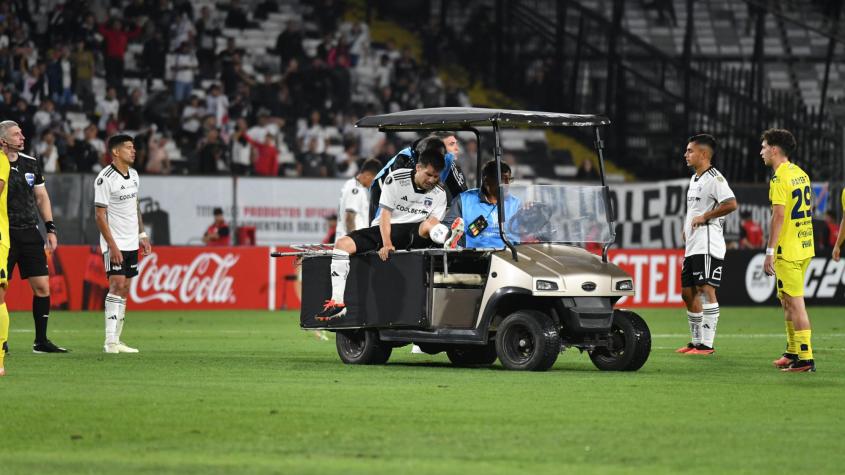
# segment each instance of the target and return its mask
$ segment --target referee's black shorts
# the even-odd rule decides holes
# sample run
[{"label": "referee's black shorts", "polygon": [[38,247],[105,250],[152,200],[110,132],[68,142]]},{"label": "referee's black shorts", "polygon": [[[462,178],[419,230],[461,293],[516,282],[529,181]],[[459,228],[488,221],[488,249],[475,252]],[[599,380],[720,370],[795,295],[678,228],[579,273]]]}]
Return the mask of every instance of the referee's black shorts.
[{"label": "referee's black shorts", "polygon": [[[429,238],[424,238],[419,235],[419,228],[422,223],[391,224],[391,240],[394,247],[398,250],[418,249],[427,248],[433,246],[433,242]],[[383,243],[379,226],[373,226],[354,231],[348,235],[353,241],[356,247],[356,253],[361,253],[371,251],[377,251],[383,247]]]},{"label": "referee's black shorts", "polygon": [[13,273],[15,266],[19,265],[19,272],[21,279],[27,279],[31,277],[45,276],[49,275],[47,261],[44,246],[44,241],[38,229],[34,227],[23,229],[10,229],[10,248],[8,260],[8,269],[10,278]]}]

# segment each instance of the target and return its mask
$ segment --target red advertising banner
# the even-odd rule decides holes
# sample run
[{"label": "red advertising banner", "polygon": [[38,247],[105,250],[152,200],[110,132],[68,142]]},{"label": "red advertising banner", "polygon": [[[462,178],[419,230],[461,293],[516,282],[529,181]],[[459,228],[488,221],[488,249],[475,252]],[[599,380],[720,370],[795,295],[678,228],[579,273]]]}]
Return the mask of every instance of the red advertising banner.
[{"label": "red advertising banner", "polygon": [[[220,248],[198,247],[158,246],[150,256],[142,256],[139,260],[139,275],[133,279],[129,296],[131,308],[141,310],[298,309],[300,305],[301,286],[298,267],[293,257],[271,258],[270,251],[288,249],[267,247],[226,247]],[[109,286],[98,246],[78,246],[66,245],[59,248],[50,258],[50,283],[53,309],[92,310],[101,309]],[[609,259],[633,277],[637,296],[620,300],[618,305],[626,307],[682,307],[680,275],[683,258],[683,250],[611,250]],[[14,274],[6,299],[11,311],[27,311],[31,309],[32,295],[29,285]]]},{"label": "red advertising banner", "polygon": [[[179,310],[299,308],[299,285],[293,258],[274,259],[270,257],[271,247],[224,247],[220,248],[160,246],[153,248],[153,254],[139,257],[139,275],[132,280],[129,297],[131,307],[140,310]],[[97,246],[61,246],[50,258],[51,303],[54,309],[85,310],[102,309],[105,295],[108,291],[108,282],[104,269],[102,256]],[[6,299],[11,311],[26,311],[31,309],[32,293],[29,285],[14,274]]]},{"label": "red advertising banner", "polygon": [[150,310],[165,309],[267,309],[271,282],[269,249],[264,247],[222,248],[164,247],[154,249],[152,254],[140,258],[138,265],[139,275],[131,281],[129,299],[133,308]]},{"label": "red advertising banner", "polygon": [[680,249],[662,250],[610,250],[608,259],[633,277],[636,294],[634,297],[623,297],[616,306],[629,307],[683,307],[683,301],[681,295],[681,272],[684,255],[684,251]]}]

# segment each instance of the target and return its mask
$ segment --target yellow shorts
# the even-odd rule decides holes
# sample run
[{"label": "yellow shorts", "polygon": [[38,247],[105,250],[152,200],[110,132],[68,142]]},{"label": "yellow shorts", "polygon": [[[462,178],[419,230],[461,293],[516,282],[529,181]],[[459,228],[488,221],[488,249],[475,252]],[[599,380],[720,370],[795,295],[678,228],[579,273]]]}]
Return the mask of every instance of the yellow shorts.
[{"label": "yellow shorts", "polygon": [[775,259],[774,266],[777,283],[777,295],[780,300],[783,294],[792,297],[800,297],[804,295],[804,288],[805,274],[811,259],[810,257],[800,261],[789,261],[781,259]]},{"label": "yellow shorts", "polygon": [[0,245],[0,287],[8,288],[8,281],[9,277],[8,272],[8,262],[9,248],[3,245]]}]

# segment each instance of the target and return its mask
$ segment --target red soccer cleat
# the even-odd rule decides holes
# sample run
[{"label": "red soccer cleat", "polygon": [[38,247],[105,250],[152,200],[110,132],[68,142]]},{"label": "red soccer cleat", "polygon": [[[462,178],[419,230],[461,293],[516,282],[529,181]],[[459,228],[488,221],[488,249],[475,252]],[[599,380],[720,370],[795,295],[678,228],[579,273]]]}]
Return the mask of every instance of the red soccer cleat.
[{"label": "red soccer cleat", "polygon": [[776,368],[781,369],[788,368],[793,362],[798,361],[798,355],[789,353],[784,353],[781,357],[773,361],[773,364]]},{"label": "red soccer cleat", "polygon": [[814,363],[814,360],[802,360],[798,359],[793,362],[787,367],[780,370],[783,372],[814,372],[816,371]]},{"label": "red soccer cleat", "polygon": [[327,300],[324,304],[323,309],[315,316],[315,320],[324,322],[343,317],[346,313],[346,309],[345,304],[336,302],[332,300]]},{"label": "red soccer cleat", "polygon": [[694,344],[690,342],[684,346],[679,348],[674,351],[681,354],[687,353],[695,349],[695,345]]},{"label": "red soccer cleat", "polygon": [[715,349],[709,347],[702,344],[698,344],[691,350],[685,353],[688,355],[710,355],[715,353]]}]

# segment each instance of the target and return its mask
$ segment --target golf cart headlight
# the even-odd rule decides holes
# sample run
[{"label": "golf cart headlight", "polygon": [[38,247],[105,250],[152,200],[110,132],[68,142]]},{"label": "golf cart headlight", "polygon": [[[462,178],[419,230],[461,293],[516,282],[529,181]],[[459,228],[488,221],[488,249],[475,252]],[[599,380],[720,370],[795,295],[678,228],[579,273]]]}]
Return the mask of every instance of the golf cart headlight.
[{"label": "golf cart headlight", "polygon": [[633,281],[629,279],[630,280],[626,280],[618,281],[615,286],[617,291],[632,291],[633,289]]},{"label": "golf cart headlight", "polygon": [[545,280],[536,280],[536,290],[541,291],[554,291],[558,290],[558,286],[556,282],[549,281]]}]

